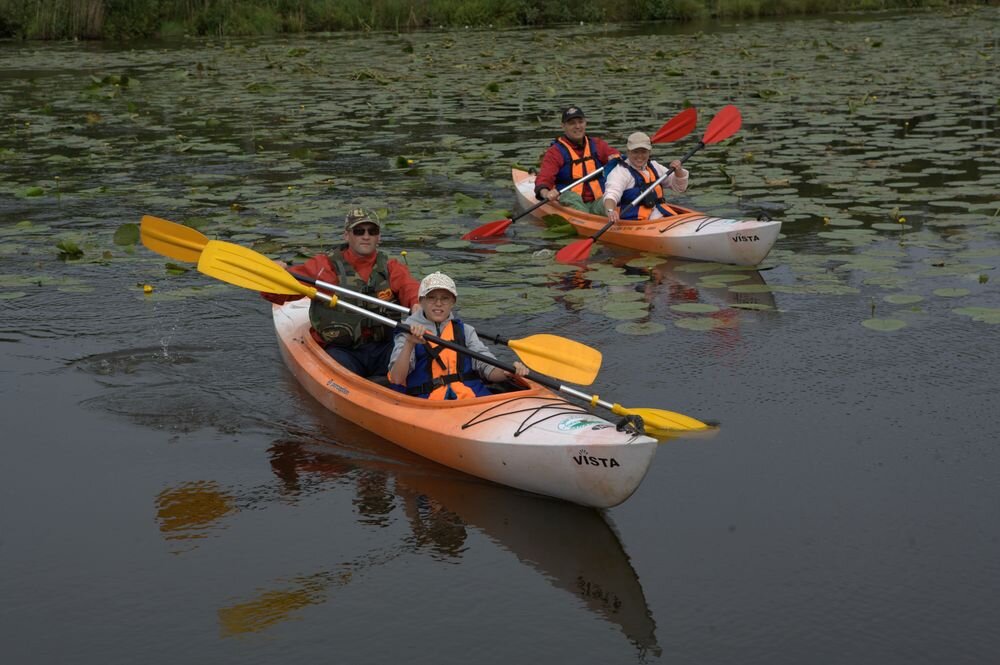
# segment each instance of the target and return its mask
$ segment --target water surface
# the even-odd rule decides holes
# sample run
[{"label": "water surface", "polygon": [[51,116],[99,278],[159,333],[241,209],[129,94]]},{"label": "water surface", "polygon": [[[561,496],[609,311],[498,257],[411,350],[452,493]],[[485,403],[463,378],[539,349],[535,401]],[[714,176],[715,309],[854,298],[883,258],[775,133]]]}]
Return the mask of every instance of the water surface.
[{"label": "water surface", "polygon": [[[759,22],[678,30],[646,26],[354,35],[132,45],[0,43],[0,354],[4,462],[0,467],[0,652],[5,662],[353,662],[984,663],[1000,652],[1000,547],[996,397],[999,250],[996,8]],[[431,464],[321,410],[281,367],[266,306],[252,294],[185,271],[135,245],[129,225],[152,213],[287,260],[325,248],[345,209],[356,202],[382,209],[387,220],[386,246],[406,257],[417,276],[441,267],[460,280],[464,317],[509,337],[552,331],[600,348],[606,361],[593,391],[627,406],[665,408],[723,422],[715,438],[664,442],[639,492],[622,506],[602,513],[492,485]],[[455,242],[463,232],[510,212],[510,166],[532,164],[557,131],[557,108],[572,102],[587,110],[593,131],[618,144],[636,128],[653,132],[686,102],[702,112],[697,134],[656,153],[665,160],[688,150],[719,107],[736,103],[745,119],[738,137],[691,158],[692,188],[678,202],[713,214],[782,219],[783,236],[766,263],[751,271],[665,260],[601,246],[585,269],[554,265],[550,254],[571,239],[524,218],[499,245]]]}]

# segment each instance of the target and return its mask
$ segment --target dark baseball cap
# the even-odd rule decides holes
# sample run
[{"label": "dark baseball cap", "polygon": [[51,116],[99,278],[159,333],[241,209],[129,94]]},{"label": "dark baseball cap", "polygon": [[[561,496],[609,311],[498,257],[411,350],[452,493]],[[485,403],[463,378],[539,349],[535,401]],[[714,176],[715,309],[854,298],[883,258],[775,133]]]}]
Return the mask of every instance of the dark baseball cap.
[{"label": "dark baseball cap", "polygon": [[585,118],[585,114],[579,107],[573,106],[569,106],[563,111],[562,116],[562,122],[566,122],[572,119],[577,118]]}]

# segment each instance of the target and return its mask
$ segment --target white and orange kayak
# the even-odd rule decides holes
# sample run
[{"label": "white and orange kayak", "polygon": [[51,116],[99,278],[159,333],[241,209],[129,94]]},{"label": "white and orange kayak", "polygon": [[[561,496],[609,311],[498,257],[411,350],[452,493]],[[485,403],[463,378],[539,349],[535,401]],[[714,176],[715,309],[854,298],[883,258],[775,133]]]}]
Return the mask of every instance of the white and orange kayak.
[{"label": "white and orange kayak", "polygon": [[[767,256],[777,239],[781,224],[777,221],[739,220],[714,217],[672,204],[668,204],[675,214],[651,221],[623,221],[612,227],[600,237],[600,242],[657,254],[687,259],[748,266],[758,265]],[[561,216],[583,236],[591,237],[606,225],[608,218],[583,212],[555,203],[550,203],[540,207],[531,214],[539,219],[552,214]],[[525,209],[537,203],[534,192],[535,176],[519,169],[511,169],[519,204]]]},{"label": "white and orange kayak", "polygon": [[605,508],[619,505],[635,492],[646,473],[656,452],[657,439],[627,431],[619,431],[614,424],[528,380],[525,389],[467,400],[433,401],[405,395],[348,371],[333,360],[310,336],[307,298],[274,307],[273,314],[281,354],[290,370],[307,391],[330,411],[410,451],[444,465],[490,481],[592,507]]}]

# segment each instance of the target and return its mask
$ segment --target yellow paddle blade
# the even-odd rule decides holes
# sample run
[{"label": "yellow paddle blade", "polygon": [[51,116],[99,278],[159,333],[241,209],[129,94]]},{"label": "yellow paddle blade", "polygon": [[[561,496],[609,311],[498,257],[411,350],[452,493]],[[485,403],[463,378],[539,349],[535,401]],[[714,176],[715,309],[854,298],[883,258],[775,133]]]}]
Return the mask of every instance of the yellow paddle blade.
[{"label": "yellow paddle blade", "polygon": [[298,294],[315,297],[317,290],[313,287],[300,283],[287,271],[269,258],[251,249],[223,241],[212,240],[206,244],[198,262],[199,271],[212,277],[243,288],[270,293],[291,295]]},{"label": "yellow paddle blade", "polygon": [[199,261],[203,249],[209,239],[195,229],[163,219],[146,215],[141,218],[140,230],[142,243],[147,248],[156,253],[179,261],[195,263]]},{"label": "yellow paddle blade", "polygon": [[600,351],[576,341],[550,334],[536,334],[525,338],[507,341],[507,345],[515,352],[522,361],[534,371],[555,377],[563,381],[580,385],[588,385],[592,384],[600,369],[602,362],[602,355]]},{"label": "yellow paddle blade", "polygon": [[694,431],[711,429],[712,426],[691,417],[678,413],[659,409],[645,408],[626,408],[616,403],[612,407],[612,411],[618,415],[637,415],[641,417],[647,430],[653,432],[665,432]]}]

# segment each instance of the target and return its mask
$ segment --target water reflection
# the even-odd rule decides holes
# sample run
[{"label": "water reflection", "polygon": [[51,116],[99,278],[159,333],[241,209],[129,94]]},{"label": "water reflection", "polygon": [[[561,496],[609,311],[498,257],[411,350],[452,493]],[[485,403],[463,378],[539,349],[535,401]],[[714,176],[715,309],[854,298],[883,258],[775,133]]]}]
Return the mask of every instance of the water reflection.
[{"label": "water reflection", "polygon": [[[767,284],[760,270],[742,269],[738,267],[673,259],[668,259],[648,269],[650,280],[642,286],[647,301],[664,306],[696,302],[718,305],[723,308],[719,313],[729,319],[738,313],[731,308],[773,310],[777,307],[773,293],[768,289]],[[626,266],[625,271],[636,270]]]},{"label": "water reflection", "polygon": [[537,572],[554,587],[567,592],[595,616],[619,628],[641,653],[660,653],[653,620],[641,586],[617,535],[602,512],[493,485],[418,459],[409,459],[401,450],[361,430],[352,431],[344,422],[325,412],[315,414],[325,421],[336,420],[327,431],[347,432],[354,442],[335,446],[307,437],[278,439],[269,449],[269,462],[276,481],[250,489],[226,488],[210,480],[188,483],[163,491],[157,498],[157,520],[165,539],[191,541],[220,528],[224,519],[243,509],[266,507],[268,503],[294,503],[311,492],[337,485],[351,486],[357,523],[382,529],[403,521],[409,529],[402,541],[377,548],[322,571],[273,580],[263,592],[218,610],[221,633],[228,636],[258,632],[291,618],[308,606],[322,604],[359,575],[404,556],[425,555],[436,561],[459,562],[476,541],[469,538],[471,532],[483,535]]}]

